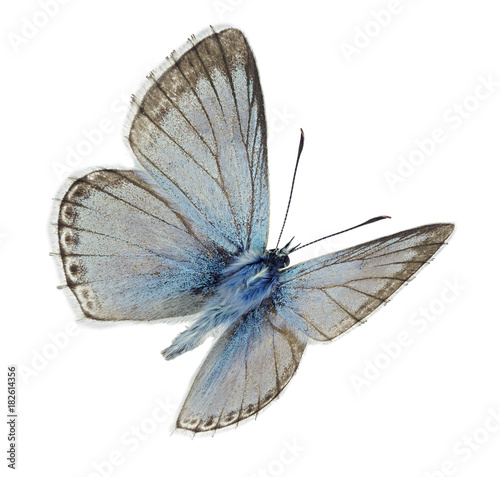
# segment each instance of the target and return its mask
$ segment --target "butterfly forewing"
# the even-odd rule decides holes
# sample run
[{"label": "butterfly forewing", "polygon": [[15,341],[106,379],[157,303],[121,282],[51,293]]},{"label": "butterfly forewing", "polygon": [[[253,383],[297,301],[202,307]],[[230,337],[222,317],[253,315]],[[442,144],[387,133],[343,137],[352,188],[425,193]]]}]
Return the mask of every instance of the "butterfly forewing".
[{"label": "butterfly forewing", "polygon": [[200,41],[193,41],[190,49],[177,59],[175,54],[165,68],[151,74],[149,88],[135,100],[134,115],[128,135],[129,142],[139,161],[192,220],[213,240],[232,254],[250,248],[264,250],[267,239],[268,215],[268,185],[266,131],[263,99],[255,59],[243,34],[234,28],[213,33]]},{"label": "butterfly forewing", "polygon": [[433,224],[405,231],[299,264],[284,271],[280,279],[281,284],[273,300],[279,313],[300,330],[315,340],[326,341],[334,338],[366,318],[372,312],[387,301],[391,296],[428,262],[446,242],[455,227],[451,224]]}]

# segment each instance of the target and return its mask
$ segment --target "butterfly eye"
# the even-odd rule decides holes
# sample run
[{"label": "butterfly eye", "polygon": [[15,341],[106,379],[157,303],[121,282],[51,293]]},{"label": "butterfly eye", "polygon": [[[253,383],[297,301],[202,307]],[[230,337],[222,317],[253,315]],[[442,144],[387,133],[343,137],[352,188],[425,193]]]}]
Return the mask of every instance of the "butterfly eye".
[{"label": "butterfly eye", "polygon": [[290,260],[288,256],[289,255],[282,255],[276,257],[275,265],[277,269],[282,269],[286,267],[290,264]]},{"label": "butterfly eye", "polygon": [[268,265],[276,268],[281,269],[286,267],[290,264],[290,260],[288,255],[283,252],[279,250],[273,249],[268,252],[268,256],[265,260]]}]

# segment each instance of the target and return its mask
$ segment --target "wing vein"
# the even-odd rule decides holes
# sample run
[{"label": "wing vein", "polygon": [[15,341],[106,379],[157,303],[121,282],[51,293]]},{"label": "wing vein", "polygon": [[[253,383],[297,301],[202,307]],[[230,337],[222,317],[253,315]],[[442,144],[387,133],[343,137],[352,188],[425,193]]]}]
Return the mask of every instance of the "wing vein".
[{"label": "wing vein", "polygon": [[168,139],[180,150],[181,150],[184,155],[188,157],[206,174],[218,185],[218,187],[222,189],[222,187],[218,180],[214,177],[195,159],[193,155],[186,150],[170,135],[153,119],[152,119],[146,111],[141,107],[139,113],[145,117],[158,129],[167,136]]},{"label": "wing vein", "polygon": [[320,289],[322,292],[342,310],[349,316],[357,322],[360,322],[361,320],[357,318],[354,314],[349,311],[344,307],[325,290],[324,289]]},{"label": "wing vein", "polygon": [[[212,150],[211,148],[199,131],[193,125],[178,105],[169,96],[160,83],[154,78],[155,83],[160,91],[172,105],[181,115],[186,122],[197,135],[209,151],[211,155],[215,158],[216,154]],[[215,141],[215,136],[214,139]]]},{"label": "wing vein", "polygon": [[215,37],[217,40],[217,42],[226,71],[229,82],[237,116],[238,122],[241,138],[245,146],[245,149],[247,153],[247,160],[249,168],[251,174],[250,162],[246,145],[241,127],[242,127],[240,114],[239,110],[235,91],[232,77],[231,73],[225,52],[221,42],[219,34],[215,31]]},{"label": "wing vein", "polygon": [[[206,218],[202,212],[191,199],[181,187],[171,178],[165,174],[147,157],[133,141],[130,142],[132,143],[142,157],[155,169],[161,174],[169,180],[184,196],[191,204],[201,216],[205,217],[206,222],[212,226],[217,231],[217,227],[207,218]],[[233,242],[229,237],[224,237],[237,248],[239,246]],[[234,221],[234,215],[233,218]]]},{"label": "wing vein", "polygon": [[128,176],[117,170],[114,170],[113,172],[129,181],[146,192],[150,194],[158,200],[167,206],[168,209],[175,214],[175,215],[183,225],[185,227],[185,231],[174,225],[164,220],[163,221],[170,226],[174,227],[178,230],[187,234],[193,238],[211,255],[213,255],[212,251],[208,248],[206,244],[202,242],[200,238],[192,231],[190,224],[186,222],[185,218],[179,213],[171,207],[170,203],[163,197],[155,192],[154,190],[146,188],[142,182]]},{"label": "wing vein", "polygon": [[[154,251],[142,246],[118,237],[113,236],[108,234],[94,231],[87,229],[74,226],[67,226],[63,224],[64,227],[78,231],[84,232],[105,237],[135,247],[139,248],[156,256],[165,260],[169,260],[168,258]],[[63,252],[62,255],[67,256],[63,254]]]},{"label": "wing vein", "polygon": [[[220,164],[219,149],[217,147],[217,155],[215,156],[217,167],[221,181],[221,190],[227,201],[233,220],[233,224],[236,230],[238,230],[236,219],[233,208],[226,189],[225,183]],[[221,109],[222,115],[224,115],[224,110],[218,94],[214,84],[206,66],[199,52],[196,44],[192,46],[196,53],[209,81],[213,91]],[[215,142],[217,145],[217,139],[215,135],[215,131],[208,115],[200,98],[199,98],[192,85],[187,78],[180,67],[177,61],[176,66],[188,84],[200,103],[210,123],[214,137]]]},{"label": "wing vein", "polygon": [[301,318],[319,333],[325,337],[325,338],[329,339],[330,338],[313,323],[309,320],[303,315],[297,311],[295,310],[292,311],[299,316]]}]

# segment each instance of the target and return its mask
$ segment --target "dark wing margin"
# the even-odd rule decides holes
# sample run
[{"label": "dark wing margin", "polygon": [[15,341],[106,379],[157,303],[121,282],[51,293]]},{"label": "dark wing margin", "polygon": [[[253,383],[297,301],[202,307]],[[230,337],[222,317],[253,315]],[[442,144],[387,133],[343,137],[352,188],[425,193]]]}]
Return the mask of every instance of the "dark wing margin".
[{"label": "dark wing margin", "polygon": [[217,340],[201,367],[186,398],[177,421],[177,427],[194,432],[212,431],[235,424],[257,413],[279,395],[295,373],[307,343],[307,337],[292,326],[278,314],[274,306],[268,304],[251,312],[243,317]]},{"label": "dark wing margin", "polygon": [[99,170],[75,180],[61,201],[58,219],[59,249],[67,284],[78,301],[86,317],[99,320],[149,320],[188,315],[198,312],[213,292],[216,284],[229,258],[226,252],[214,243],[166,197],[164,192],[143,173],[120,170]]},{"label": "dark wing margin", "polygon": [[293,266],[282,273],[279,287],[273,299],[276,309],[291,324],[311,338],[321,341],[331,340],[363,321],[405,284],[445,245],[454,228],[454,224],[434,224],[418,227],[353,247]]},{"label": "dark wing margin", "polygon": [[213,29],[199,40],[193,37],[180,55],[173,53],[166,63],[149,75],[147,84],[133,100],[126,137],[138,160],[188,216],[217,244],[233,254],[250,248],[264,250],[267,240],[269,206],[268,201],[267,136],[263,97],[254,56],[244,35],[238,30],[230,28],[219,31]]}]

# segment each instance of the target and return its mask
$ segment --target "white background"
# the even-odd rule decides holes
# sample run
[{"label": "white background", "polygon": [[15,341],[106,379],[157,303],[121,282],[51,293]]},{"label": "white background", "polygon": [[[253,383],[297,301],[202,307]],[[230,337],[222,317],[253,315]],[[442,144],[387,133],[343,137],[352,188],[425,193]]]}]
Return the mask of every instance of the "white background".
[{"label": "white background", "polygon": [[[152,0],[71,1],[52,8],[50,18],[43,14],[42,2],[23,0],[3,6],[1,54],[8,63],[2,74],[2,159],[1,214],[3,399],[5,415],[7,364],[18,364],[18,476],[50,475],[55,477],[200,475],[237,476],[268,475],[304,476],[499,476],[500,413],[498,279],[498,179],[500,107],[500,35],[497,2],[483,0],[283,1],[217,0],[172,2]],[[133,168],[133,160],[121,137],[125,104],[150,70],[192,34],[224,22],[244,30],[257,57],[272,137],[269,145],[272,247],[281,226],[301,128],[305,129],[306,141],[285,238],[293,236],[303,243],[385,213],[394,217],[296,253],[297,261],[425,223],[451,221],[458,227],[443,253],[369,322],[332,344],[310,346],[285,393],[254,421],[206,438],[191,438],[179,432],[171,434],[176,415],[193,376],[211,343],[168,363],[159,354],[185,325],[129,324],[98,326],[76,321],[75,307],[56,286],[61,284],[49,228],[54,212],[54,201],[67,176],[95,166]],[[110,129],[78,164],[68,161],[68,148],[76,148],[104,119]],[[428,142],[437,127],[446,138],[419,164],[398,172],[402,157],[419,161],[416,141]],[[399,182],[391,188],[386,173],[401,174]],[[2,449],[7,447],[7,426],[2,427]],[[491,95],[479,82],[493,81]],[[395,344],[404,332],[406,347]],[[458,119],[458,107],[464,108],[466,118]],[[142,442],[131,436],[139,428]]]}]

